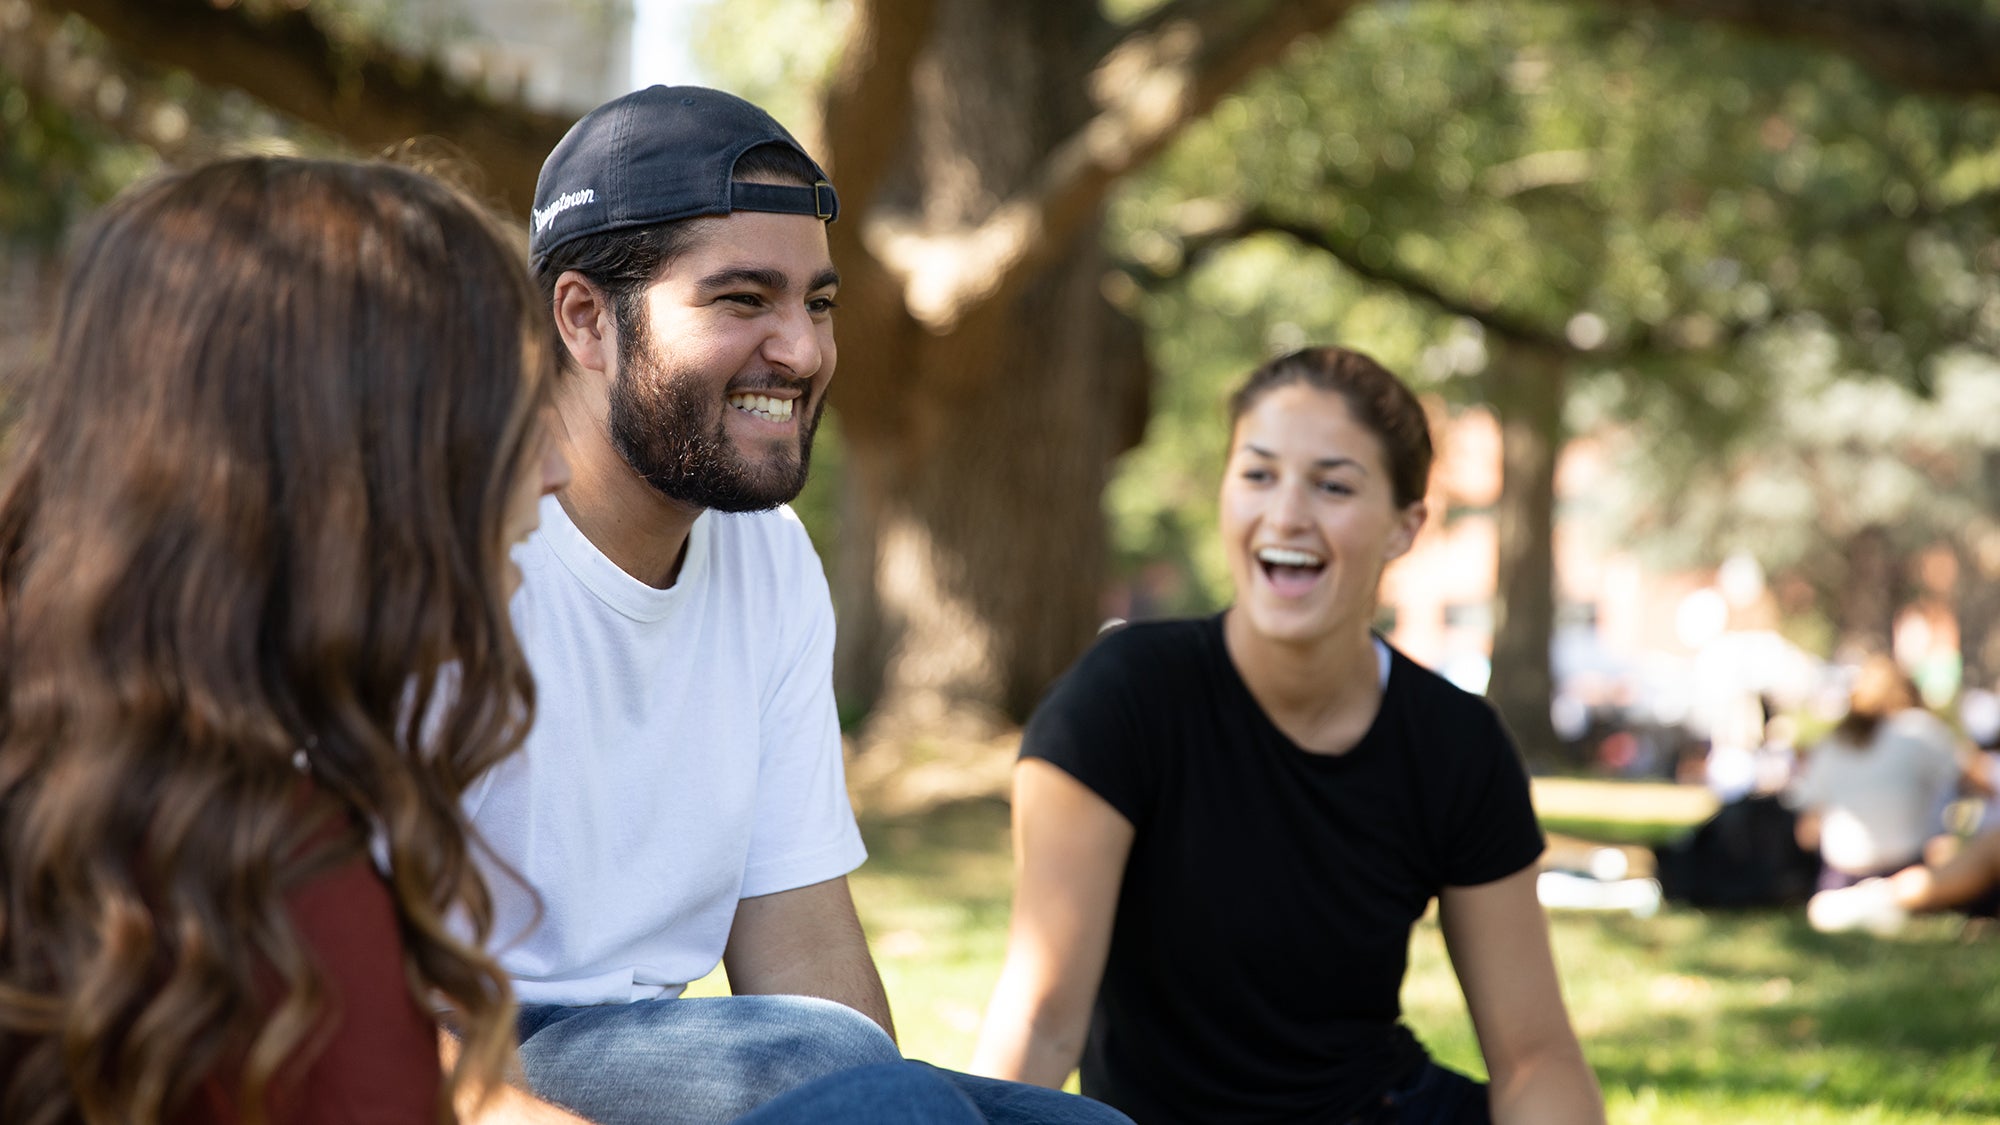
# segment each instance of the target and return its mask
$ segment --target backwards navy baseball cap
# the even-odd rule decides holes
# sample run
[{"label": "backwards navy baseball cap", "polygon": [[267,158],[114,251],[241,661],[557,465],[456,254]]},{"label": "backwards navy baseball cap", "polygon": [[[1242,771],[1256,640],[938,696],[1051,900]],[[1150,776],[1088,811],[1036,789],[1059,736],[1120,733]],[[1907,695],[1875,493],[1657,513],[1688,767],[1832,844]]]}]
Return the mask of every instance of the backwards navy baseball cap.
[{"label": "backwards navy baseball cap", "polygon": [[[589,112],[573,126],[545,160],[538,179],[531,219],[530,256],[538,260],[573,239],[615,230],[742,210],[807,215],[830,223],[838,214],[838,199],[823,170],[781,125],[759,108],[734,95],[703,87],[657,85],[619,97]],[[736,182],[733,178],[734,165],[747,150],[772,142],[790,148],[810,164],[816,176],[812,186]]]}]

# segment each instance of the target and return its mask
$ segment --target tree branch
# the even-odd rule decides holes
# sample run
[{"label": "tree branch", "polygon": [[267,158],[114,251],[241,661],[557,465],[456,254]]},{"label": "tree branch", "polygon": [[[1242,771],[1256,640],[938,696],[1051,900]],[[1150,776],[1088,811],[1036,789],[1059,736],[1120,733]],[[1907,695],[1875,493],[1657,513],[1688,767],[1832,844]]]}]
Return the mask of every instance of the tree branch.
[{"label": "tree branch", "polygon": [[1922,205],[1900,211],[1884,203],[1876,203],[1858,210],[1831,228],[1836,235],[1849,236],[1879,229],[1885,225],[1898,225],[1906,230],[1930,223],[1942,223],[1969,216],[1974,218],[1991,216],[2000,210],[2000,188],[1987,188],[1954,200]]},{"label": "tree branch", "polygon": [[0,66],[33,97],[81,120],[94,121],[119,137],[149,147],[170,163],[191,144],[212,143],[212,139],[201,137],[189,112],[158,89],[154,78],[125,58],[105,57],[62,26],[60,20],[32,8],[25,0],[0,0]]},{"label": "tree branch", "polygon": [[1127,271],[1155,283],[1176,276],[1221,247],[1258,233],[1280,234],[1309,249],[1327,254],[1359,278],[1396,289],[1449,315],[1474,320],[1486,332],[1521,347],[1600,364],[1643,361],[1666,356],[1690,357],[1722,355],[1752,334],[1790,316],[1792,311],[1776,305],[1764,316],[1719,323],[1693,316],[1660,326],[1648,325],[1627,337],[1584,348],[1570,341],[1564,329],[1553,329],[1495,303],[1445,291],[1432,280],[1393,261],[1374,263],[1353,243],[1336,238],[1322,228],[1258,207],[1213,217],[1196,229],[1181,231],[1182,261],[1177,269],[1166,271],[1126,262]]},{"label": "tree branch", "polygon": [[414,136],[435,135],[447,139],[484,171],[490,192],[517,214],[527,214],[541,160],[567,129],[570,119],[486,95],[447,74],[432,60],[413,58],[380,43],[336,40],[309,9],[252,12],[240,3],[220,8],[206,0],[30,0],[35,7],[73,13],[92,23],[118,51],[186,70],[205,83],[239,89],[280,112],[331,132],[363,150],[383,149]]},{"label": "tree branch", "polygon": [[843,210],[856,217],[865,215],[905,139],[903,124],[909,120],[913,89],[911,71],[930,34],[936,0],[856,0],[852,28],[841,63],[826,97],[824,133],[830,170],[837,180]]},{"label": "tree branch", "polygon": [[1587,352],[1572,345],[1562,334],[1534,323],[1528,318],[1488,302],[1446,293],[1430,280],[1393,262],[1378,264],[1368,262],[1356,247],[1331,237],[1323,230],[1258,209],[1248,212],[1233,226],[1203,237],[1204,242],[1240,237],[1257,233],[1283,234],[1301,245],[1327,253],[1349,271],[1369,281],[1390,286],[1435,307],[1446,314],[1474,320],[1487,331],[1523,346],[1569,355],[1602,357],[1602,352]]},{"label": "tree branch", "polygon": [[1687,19],[1720,23],[1776,38],[1813,42],[1845,55],[1882,78],[1916,91],[1955,96],[2000,94],[2000,21],[1969,6],[1922,0],[1598,0],[1606,6],[1629,9],[1644,8]]},{"label": "tree branch", "polygon": [[1174,0],[1136,25],[1104,54],[1091,79],[1098,113],[1048,154],[1027,189],[1000,204],[979,228],[942,235],[881,225],[870,233],[871,248],[904,278],[908,307],[932,332],[947,334],[976,309],[1003,307],[1039,270],[1058,258],[1095,214],[1113,183],[1153,156],[1257,69],[1274,61],[1298,38],[1334,27],[1361,0],[1275,0],[1257,5],[1239,0]]}]

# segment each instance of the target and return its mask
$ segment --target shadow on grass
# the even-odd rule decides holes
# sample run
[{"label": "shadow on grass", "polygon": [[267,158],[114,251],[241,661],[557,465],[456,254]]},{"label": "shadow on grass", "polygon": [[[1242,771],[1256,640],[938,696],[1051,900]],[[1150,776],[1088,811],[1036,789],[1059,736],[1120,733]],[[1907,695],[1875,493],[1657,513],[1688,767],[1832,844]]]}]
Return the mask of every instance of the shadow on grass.
[{"label": "shadow on grass", "polygon": [[1988,1121],[2000,1114],[2000,1098],[1971,1086],[1979,1077],[1968,1072],[1958,1074],[1954,1092],[1939,1091],[1920,1073],[1890,1087],[1873,1081],[1873,1072],[1846,1076],[1821,1069],[1802,1075],[1788,1069],[1771,1069],[1761,1057],[1724,1065],[1679,1059],[1661,1066],[1623,1059],[1607,1060],[1588,1045],[1594,1071],[1605,1090],[1622,1090],[1635,1095],[1649,1090],[1672,1104],[1700,1104],[1705,1101],[1723,1101],[1730,1104],[1788,1102],[1848,1113],[1895,1111],[1934,1114],[1948,1113]]},{"label": "shadow on grass", "polygon": [[870,846],[871,864],[886,874],[927,878],[945,876],[969,857],[990,859],[996,854],[1005,855],[1009,847],[1010,813],[1008,802],[996,797],[971,797],[943,803],[921,811],[893,817],[863,813],[857,818],[865,841]]},{"label": "shadow on grass", "polygon": [[870,857],[858,877],[880,887],[896,887],[905,906],[913,906],[926,901],[965,912],[971,925],[988,925],[1004,932],[1012,895],[1009,807],[1005,801],[994,797],[973,797],[941,804],[924,811],[891,817],[863,814],[858,820]]}]

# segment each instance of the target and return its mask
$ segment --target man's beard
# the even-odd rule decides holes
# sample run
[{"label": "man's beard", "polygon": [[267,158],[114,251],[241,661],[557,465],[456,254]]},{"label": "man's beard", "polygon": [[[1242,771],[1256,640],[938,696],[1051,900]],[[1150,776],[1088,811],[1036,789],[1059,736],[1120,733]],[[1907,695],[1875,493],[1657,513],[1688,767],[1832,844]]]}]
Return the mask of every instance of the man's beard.
[{"label": "man's beard", "polygon": [[[750,463],[732,444],[725,428],[727,402],[715,403],[711,387],[686,371],[670,367],[650,341],[640,340],[621,361],[619,373],[609,390],[608,428],[612,444],[630,467],[663,496],[694,507],[729,512],[763,511],[796,498],[807,478],[813,437],[825,405],[823,396],[808,416],[798,416],[802,427],[797,449],[774,452],[761,466]],[[774,375],[768,380],[736,389],[751,393],[770,389],[788,382]],[[801,396],[794,408],[803,411],[807,400]],[[706,423],[710,410],[716,410],[713,423]]]}]

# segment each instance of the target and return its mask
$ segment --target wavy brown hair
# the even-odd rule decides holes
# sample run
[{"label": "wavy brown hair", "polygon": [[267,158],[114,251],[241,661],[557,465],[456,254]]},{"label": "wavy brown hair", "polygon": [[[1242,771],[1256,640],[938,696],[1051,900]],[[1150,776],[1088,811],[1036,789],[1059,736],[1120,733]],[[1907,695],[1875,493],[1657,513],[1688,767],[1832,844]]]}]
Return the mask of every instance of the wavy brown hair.
[{"label": "wavy brown hair", "polygon": [[143,185],[113,203],[75,247],[46,362],[30,374],[0,484],[0,1113],[5,1122],[141,1125],[171,1120],[207,1082],[222,1081],[248,1121],[265,1118],[275,1078],[315,1051],[330,992],[285,907],[286,895],[317,874],[383,849],[415,1001],[447,1008],[465,1040],[455,1080],[497,1081],[512,1052],[511,997],[504,974],[480,946],[490,927],[491,903],[472,862],[459,796],[473,779],[519,745],[532,711],[532,685],[504,605],[502,515],[554,368],[525,263],[486,215],[460,193],[414,171],[389,165],[260,158],[224,162]]}]

